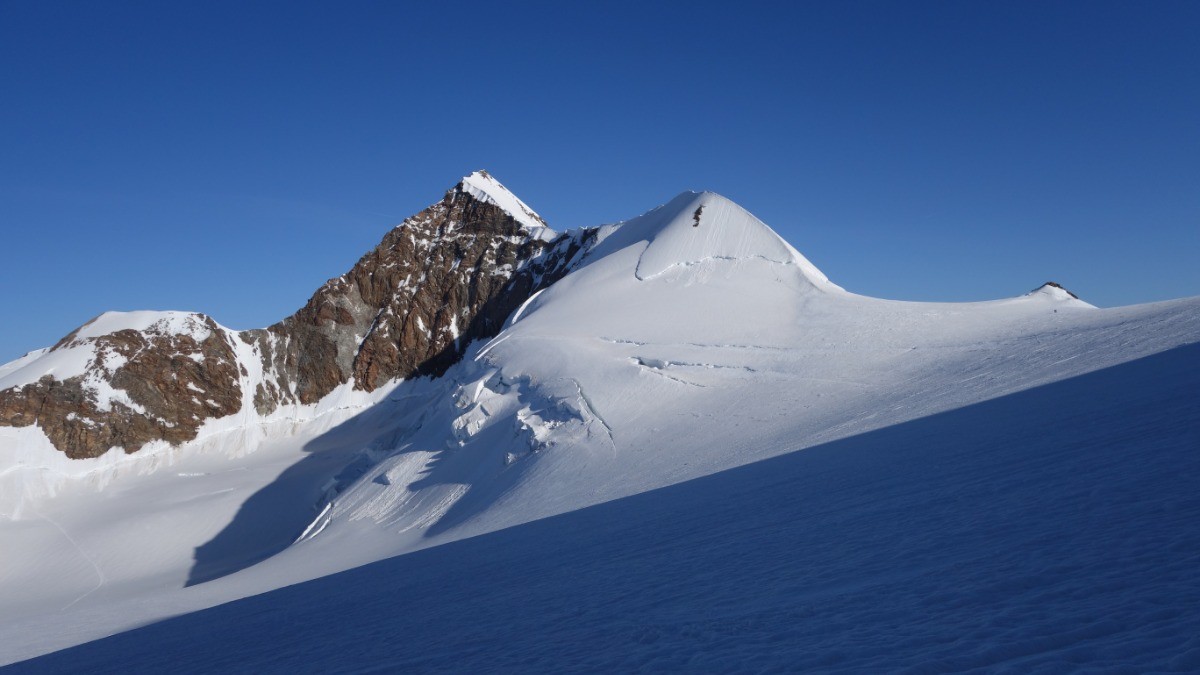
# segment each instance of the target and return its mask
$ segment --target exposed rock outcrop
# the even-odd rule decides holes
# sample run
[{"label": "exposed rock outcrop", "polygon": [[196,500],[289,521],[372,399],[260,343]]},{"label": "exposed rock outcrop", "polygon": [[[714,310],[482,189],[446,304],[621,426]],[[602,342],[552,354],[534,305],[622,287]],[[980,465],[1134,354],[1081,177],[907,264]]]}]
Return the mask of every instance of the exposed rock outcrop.
[{"label": "exposed rock outcrop", "polygon": [[58,379],[51,372],[28,384],[0,391],[0,425],[21,427],[37,423],[55,446],[73,458],[96,457],[116,446],[131,452],[156,439],[176,444],[192,440],[205,419],[235,414],[241,407],[240,367],[232,344],[233,338],[209,317],[197,314],[189,316],[183,330],[170,329],[165,321],[141,330],[127,328],[94,337],[79,337],[80,332],[101,318],[91,321],[56,344],[49,353],[84,352],[90,357],[82,373]]}]

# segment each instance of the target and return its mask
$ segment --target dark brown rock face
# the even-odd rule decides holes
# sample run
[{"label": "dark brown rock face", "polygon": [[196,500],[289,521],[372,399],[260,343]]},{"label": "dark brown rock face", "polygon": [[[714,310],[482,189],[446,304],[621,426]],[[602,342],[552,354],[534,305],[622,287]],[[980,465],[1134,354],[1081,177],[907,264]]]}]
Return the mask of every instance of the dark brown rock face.
[{"label": "dark brown rock face", "polygon": [[563,236],[550,243],[533,235],[498,205],[474,197],[457,186],[440,201],[389,232],[375,249],[363,257],[349,272],[324,284],[298,313],[266,329],[245,332],[242,337],[260,348],[268,378],[255,394],[256,409],[265,414],[283,402],[313,403],[353,377],[356,388],[370,391],[394,379],[440,375],[461,357],[463,349],[474,340],[496,334],[509,314],[537,290],[565,275],[569,262],[585,243],[577,236]]},{"label": "dark brown rock face", "polygon": [[[206,315],[191,315],[199,330],[193,333],[123,330],[83,341],[75,337],[79,330],[63,339],[51,351],[92,347],[94,356],[83,374],[56,381],[50,374],[33,383],[0,392],[0,425],[21,427],[37,423],[55,445],[72,458],[96,457],[116,446],[131,452],[156,439],[176,444],[193,439],[205,419],[233,414],[242,408],[238,365],[231,336]],[[96,392],[120,389],[125,394],[110,398]]]},{"label": "dark brown rock face", "polygon": [[[338,386],[353,380],[355,388],[371,391],[395,379],[440,375],[458,360],[471,341],[495,335],[512,312],[531,295],[565,275],[579,252],[590,244],[595,232],[582,231],[549,240],[548,231],[529,226],[533,214],[523,213],[524,224],[484,195],[458,184],[438,202],[395,228],[347,273],[325,283],[297,313],[267,328],[233,334],[203,315],[191,315],[195,330],[122,330],[82,339],[78,329],[49,351],[93,348],[94,353],[84,373],[59,380],[52,375],[0,391],[0,426],[40,426],[56,447],[72,458],[95,457],[116,446],[132,453],[154,439],[176,444],[194,439],[204,420],[228,416],[242,409],[242,387],[253,388],[253,406],[264,415],[287,403],[316,403]],[[244,353],[256,352],[264,376],[251,378],[245,364],[238,361],[238,340]]]}]

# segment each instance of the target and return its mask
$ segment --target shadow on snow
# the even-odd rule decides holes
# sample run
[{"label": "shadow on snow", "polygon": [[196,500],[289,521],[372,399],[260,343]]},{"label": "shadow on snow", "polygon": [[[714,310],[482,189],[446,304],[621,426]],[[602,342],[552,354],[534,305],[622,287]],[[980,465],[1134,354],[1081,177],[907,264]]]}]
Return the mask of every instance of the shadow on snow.
[{"label": "shadow on snow", "polygon": [[[414,378],[401,383],[393,395],[306,443],[303,450],[309,454],[245,501],[227,526],[206,543],[196,547],[185,588],[230,575],[273,556],[294,543],[317,516],[331,492],[350,484],[382,456],[417,450],[431,450],[437,453],[420,480],[410,486],[413,490],[437,484],[471,485],[472,472],[464,468],[473,457],[455,457],[443,447],[400,447],[396,445],[427,422],[446,425],[433,436],[441,440],[450,436],[449,420],[436,417],[436,406],[442,403],[455,384],[439,377],[471,350],[471,336],[483,339],[497,334],[515,307],[510,297],[523,297],[519,293],[500,296],[486,302],[463,332],[463,341],[449,344],[417,367]],[[445,530],[487,507],[497,493],[491,489],[489,498],[473,488],[429,530],[431,535]]]},{"label": "shadow on snow", "polygon": [[15,672],[221,671],[469,670],[792,669],[853,672],[914,668],[928,673],[1005,665],[1023,670],[1120,667],[1139,671],[1200,669],[1200,437],[1200,345],[1190,345],[1107,369],[520,526],[438,546],[161,622],[12,666]]}]

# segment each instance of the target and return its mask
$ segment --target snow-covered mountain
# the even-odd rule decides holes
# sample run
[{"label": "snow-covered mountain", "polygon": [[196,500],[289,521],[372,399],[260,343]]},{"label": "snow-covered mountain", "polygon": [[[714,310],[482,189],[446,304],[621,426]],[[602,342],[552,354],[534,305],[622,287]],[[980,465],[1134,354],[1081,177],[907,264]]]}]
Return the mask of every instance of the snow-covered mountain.
[{"label": "snow-covered mountain", "polygon": [[[0,659],[12,662],[157,620],[387,559],[433,560],[472,536],[514,534],[532,574],[530,525],[708,480],[809,449],[874,438],[876,445],[847,454],[840,469],[794,463],[792,480],[829,501],[804,501],[814,526],[854,513],[856,503],[885,499],[876,489],[889,437],[913,461],[899,490],[920,494],[922,471],[935,473],[948,456],[921,451],[931,438],[888,432],[1168,352],[1192,366],[1200,329],[1200,299],[1098,310],[1052,282],[1014,298],[982,303],[912,303],[865,298],[842,289],[757,218],[718,194],[687,192],[631,221],[557,234],[531,209],[482,171],[463,179],[444,199],[394,229],[348,273],[325,284],[301,311],[268,329],[235,332],[195,313],[138,313],[100,316],[57,344],[0,368],[0,539],[7,554],[0,584]],[[1040,453],[1062,452],[1097,428],[1118,439],[1135,433],[1150,413],[1130,410],[1126,426],[1111,413],[1114,397],[1156,389],[1148,374],[1064,398],[1060,419],[1044,396],[1035,415],[1014,417],[1060,425],[1052,431],[1013,422],[997,434]],[[1184,379],[1164,398],[1182,405],[1159,442],[1137,447],[1140,453],[1178,452],[1196,432],[1196,400],[1177,400],[1193,380]],[[716,518],[714,528],[753,547],[763,544],[752,490],[739,488],[728,522]],[[597,572],[595,558],[628,551],[616,540],[589,544],[587,559],[565,558]],[[866,528],[846,541],[846,561],[861,560],[877,531]],[[952,424],[963,456],[999,451]],[[909,498],[895,502],[914,518],[943,506]],[[767,501],[787,499],[786,483],[767,481],[761,489]],[[678,547],[703,561],[705,548],[692,532]],[[691,510],[730,495],[688,495]],[[671,526],[649,506],[646,516],[669,538]],[[619,536],[654,547],[656,538],[626,531]],[[805,471],[829,472],[835,483],[823,484]],[[727,598],[726,617],[738,614],[737,602]],[[977,482],[969,463],[958,478]],[[697,609],[676,597],[681,613]]]},{"label": "snow-covered mountain", "polygon": [[581,244],[574,236],[558,237],[537,215],[484,171],[465,177],[438,202],[396,227],[348,272],[324,284],[300,311],[269,328],[235,333],[203,315],[178,312],[107,313],[86,323],[50,349],[32,353],[0,371],[0,424],[15,427],[37,426],[56,448],[72,458],[98,457],[117,447],[131,454],[156,441],[174,445],[195,439],[207,421],[225,418],[247,409],[267,416],[282,405],[317,403],[342,385],[367,392],[396,379],[444,373],[472,340],[493,335],[508,314],[531,293],[562,275]]}]

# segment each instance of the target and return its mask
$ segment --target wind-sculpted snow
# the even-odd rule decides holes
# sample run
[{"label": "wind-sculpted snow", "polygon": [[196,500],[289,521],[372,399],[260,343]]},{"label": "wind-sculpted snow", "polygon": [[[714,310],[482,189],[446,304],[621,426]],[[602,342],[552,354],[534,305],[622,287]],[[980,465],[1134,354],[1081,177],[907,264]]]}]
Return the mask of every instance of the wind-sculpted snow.
[{"label": "wind-sculpted snow", "polygon": [[[231,656],[196,657],[197,668],[260,664],[268,644],[231,637],[220,628],[279,602],[308,626],[336,626],[328,642],[296,629],[314,669],[335,670],[322,645],[351,644],[360,658],[399,670],[444,668],[452,651],[469,670],[491,657],[503,669],[567,669],[798,667],[856,670],[981,667],[1051,653],[1049,663],[1119,664],[1123,648],[1134,665],[1171,665],[1167,649],[1194,649],[1179,637],[1195,619],[1179,604],[1170,616],[1147,609],[1164,598],[1191,598],[1181,570],[1192,544],[1193,503],[1168,498],[1163,531],[1145,487],[1188,475],[1196,426],[1194,387],[1200,299],[1098,310],[1057,286],[984,303],[913,303],[870,299],[841,290],[760,222],[717,195],[687,193],[643,217],[579,234],[562,250],[563,272],[509,305],[504,318],[438,378],[380,379],[371,393],[346,382],[320,401],[276,410],[259,427],[254,406],[243,401],[244,429],[270,429],[244,441],[255,453],[231,459],[213,434],[201,453],[186,445],[140,475],[121,475],[105,487],[69,482],[52,498],[28,500],[19,520],[0,523],[2,541],[20,552],[0,581],[0,658],[14,661],[178,614],[391,558],[387,563],[188,619],[151,628],[154,644],[173,644],[172,625],[223,641]],[[264,376],[271,360],[243,342],[238,358],[258,364],[246,381]],[[1165,569],[1154,582],[1115,585],[1123,570]],[[1101,559],[1100,552],[1133,534],[1137,553]],[[1107,603],[1138,619],[1115,624],[1098,614]],[[100,667],[114,650],[99,644],[85,658]],[[158,655],[135,650],[151,670]],[[1093,650],[1101,637],[1123,647]],[[261,633],[288,632],[286,621]]]}]

